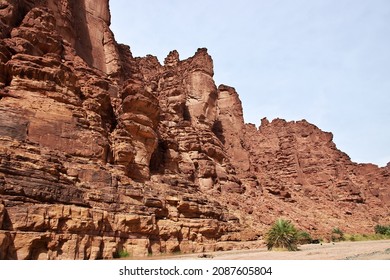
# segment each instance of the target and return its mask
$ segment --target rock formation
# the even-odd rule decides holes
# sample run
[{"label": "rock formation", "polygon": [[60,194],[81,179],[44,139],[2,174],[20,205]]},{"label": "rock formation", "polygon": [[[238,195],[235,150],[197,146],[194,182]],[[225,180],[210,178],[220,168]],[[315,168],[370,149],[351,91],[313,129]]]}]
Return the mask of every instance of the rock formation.
[{"label": "rock formation", "polygon": [[206,49],[199,49],[193,57],[181,61],[176,50],[169,53],[162,66],[154,56],[140,58],[132,56],[128,46],[117,44],[111,31],[108,1],[6,0],[0,4],[0,259],[86,259],[115,258],[124,250],[134,257],[173,252],[198,252],[260,246],[264,230],[279,216],[287,217],[316,236],[328,233],[334,227],[345,227],[346,232],[372,232],[374,224],[390,222],[390,169],[368,164],[356,164],[336,148],[331,135],[304,121],[294,122],[262,120],[260,128],[244,123],[241,102],[234,88],[224,85],[216,86],[213,79],[213,62]]}]

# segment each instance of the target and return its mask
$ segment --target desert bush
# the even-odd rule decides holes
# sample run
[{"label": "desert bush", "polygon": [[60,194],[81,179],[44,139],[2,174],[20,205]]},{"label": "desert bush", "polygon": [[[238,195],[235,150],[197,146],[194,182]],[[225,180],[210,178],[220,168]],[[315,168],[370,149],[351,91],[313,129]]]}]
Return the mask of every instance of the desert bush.
[{"label": "desert bush", "polygon": [[379,225],[376,225],[374,229],[376,234],[389,235],[390,235],[390,224],[389,226],[385,226],[381,225],[377,224]]},{"label": "desert bush", "polygon": [[267,233],[266,238],[266,242],[268,250],[272,250],[274,248],[286,249],[290,251],[295,251],[299,249],[297,248],[298,242],[298,232],[294,225],[289,221],[282,219],[278,219],[272,226]]},{"label": "desert bush", "polygon": [[345,234],[344,236],[345,240],[350,241],[365,241],[376,240],[380,240],[389,239],[389,235],[387,235],[375,233],[376,234]]},{"label": "desert bush", "polygon": [[331,235],[331,240],[334,242],[344,241],[345,240],[344,233],[340,228],[336,227],[337,228],[333,228]]},{"label": "desert bush", "polygon": [[309,233],[305,231],[299,231],[298,234],[298,243],[301,244],[308,244],[312,243],[313,240],[310,234],[311,233]]},{"label": "desert bush", "polygon": [[125,258],[130,257],[130,255],[128,251],[124,250],[120,250],[118,253],[118,257],[121,258]]},{"label": "desert bush", "polygon": [[368,236],[364,236],[360,234],[345,234],[344,237],[345,240],[348,241],[362,241],[369,240],[369,237]]}]

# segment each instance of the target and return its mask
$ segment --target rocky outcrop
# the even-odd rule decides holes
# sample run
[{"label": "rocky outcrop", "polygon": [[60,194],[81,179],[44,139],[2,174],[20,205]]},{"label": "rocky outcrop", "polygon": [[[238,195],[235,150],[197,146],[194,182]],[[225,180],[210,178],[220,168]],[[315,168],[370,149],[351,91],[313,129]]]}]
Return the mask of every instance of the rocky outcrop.
[{"label": "rocky outcrop", "polygon": [[244,123],[241,102],[234,88],[223,85],[216,87],[213,78],[213,61],[205,48],[200,49],[190,58],[181,61],[177,51],[170,52],[162,65],[151,55],[141,58],[133,57],[128,46],[117,44],[109,28],[110,20],[107,0],[97,1],[7,0],[0,3],[0,259],[96,259],[117,257],[124,250],[134,257],[173,252],[198,252],[260,246],[264,229],[277,217],[286,216],[314,234],[326,234],[334,226],[349,225],[344,231],[363,232],[371,231],[374,224],[388,222],[390,209],[389,168],[352,163],[347,155],[336,149],[331,135],[306,122],[262,121],[260,128]]},{"label": "rocky outcrop", "polygon": [[213,131],[219,138],[223,144],[234,166],[239,169],[242,173],[246,174],[246,171],[249,171],[251,164],[247,147],[246,147],[244,135],[242,132],[245,130],[245,126],[243,116],[243,111],[240,99],[234,88],[224,85],[220,85],[218,88],[217,111],[218,117],[213,125]]},{"label": "rocky outcrop", "polygon": [[315,234],[324,235],[336,227],[343,227],[345,232],[372,232],[375,224],[388,221],[386,216],[389,210],[389,178],[387,169],[370,164],[357,164],[352,162],[346,154],[338,150],[332,140],[333,135],[320,129],[304,120],[295,122],[287,122],[278,118],[271,122],[262,118],[261,125],[258,130],[252,125],[247,125],[245,131],[246,142],[251,157],[251,173],[256,174],[264,194],[264,205],[260,207],[266,215],[264,221],[270,218],[275,219],[279,216],[288,217]]},{"label": "rocky outcrop", "polygon": [[[177,251],[191,252],[215,249],[221,237],[237,231],[241,228],[226,207],[202,194],[192,178],[175,174],[153,176],[157,171],[155,155],[160,153],[164,139],[159,134],[161,106],[156,89],[145,72],[147,65],[133,57],[126,47],[117,45],[109,33],[107,1],[97,3],[66,1],[30,2],[8,1],[5,10],[16,11],[11,7],[17,7],[18,19],[8,21],[1,44],[0,155],[0,185],[1,205],[0,250],[2,259],[91,259],[116,257],[122,249],[135,256]],[[153,68],[151,76],[155,77],[158,69]],[[194,142],[181,145],[198,145],[196,137]],[[12,20],[15,15],[10,12],[9,16]]]}]

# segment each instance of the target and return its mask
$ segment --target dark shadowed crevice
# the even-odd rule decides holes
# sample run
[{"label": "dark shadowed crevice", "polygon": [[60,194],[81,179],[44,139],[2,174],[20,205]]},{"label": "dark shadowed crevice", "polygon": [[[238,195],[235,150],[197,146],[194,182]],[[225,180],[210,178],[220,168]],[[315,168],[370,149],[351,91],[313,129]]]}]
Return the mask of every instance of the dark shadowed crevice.
[{"label": "dark shadowed crevice", "polygon": [[149,168],[151,173],[154,174],[161,173],[164,171],[165,161],[165,156],[166,152],[168,149],[168,145],[166,141],[160,139],[158,143],[158,145],[156,149],[153,153],[151,157]]},{"label": "dark shadowed crevice", "polygon": [[106,155],[105,160],[106,163],[114,164],[114,157],[113,150],[111,144],[109,145],[107,145]]},{"label": "dark shadowed crevice", "polygon": [[5,79],[5,87],[9,87],[11,85],[12,77],[8,72],[8,71],[4,74],[6,74]]},{"label": "dark shadowed crevice", "polygon": [[2,249],[0,252],[0,260],[17,260],[18,258],[14,242],[14,235],[13,235],[9,232],[4,232],[2,238]]},{"label": "dark shadowed crevice", "polygon": [[25,259],[30,260],[35,260],[40,259],[40,255],[43,254],[43,255],[47,255],[48,249],[49,237],[41,237],[41,239],[35,240],[32,241],[32,245],[30,246],[31,250],[29,253],[28,257]]},{"label": "dark shadowed crevice", "polygon": [[108,119],[110,120],[109,125],[110,125],[109,127],[109,131],[110,133],[114,131],[117,127],[118,123],[118,121],[112,107],[110,107],[111,111],[109,113],[110,118]]},{"label": "dark shadowed crevice", "polygon": [[118,124],[117,116],[116,116],[113,108],[111,104],[111,100],[106,100],[108,101],[103,103],[101,110],[101,116],[103,124],[102,123],[103,127],[107,133],[109,133],[113,132],[116,128]]},{"label": "dark shadowed crevice", "polygon": [[216,120],[213,125],[212,128],[212,130],[213,132],[222,143],[225,144],[226,141],[224,136],[223,133],[223,126],[221,122],[222,121]]},{"label": "dark shadowed crevice", "polygon": [[[103,128],[107,134],[107,136],[113,132],[117,127],[118,123],[118,121],[112,106],[109,102],[107,108],[102,108],[102,113],[101,115]],[[105,162],[108,163],[113,164],[114,162],[114,155],[112,147],[112,144],[110,140],[108,140],[109,142],[105,150]]]},{"label": "dark shadowed crevice", "polygon": [[3,38],[8,38],[10,37],[10,33],[12,29],[20,25],[26,15],[33,7],[34,6],[30,4],[26,5],[19,4],[19,2],[17,2],[12,4],[8,3],[0,3],[0,9],[5,9],[9,7],[9,5],[15,5],[13,8],[12,16],[11,16],[7,18],[1,18],[1,24],[0,39]]},{"label": "dark shadowed crevice", "polygon": [[14,230],[13,227],[12,221],[11,220],[7,211],[5,210],[3,218],[3,224],[2,224],[0,229],[3,230]]},{"label": "dark shadowed crevice", "polygon": [[11,84],[12,80],[12,76],[9,71],[7,67],[5,67],[4,75],[5,75],[4,87],[9,87]]},{"label": "dark shadowed crevice", "polygon": [[191,116],[187,105],[184,104],[183,107],[184,105],[183,112],[183,119],[186,121],[191,121]]}]

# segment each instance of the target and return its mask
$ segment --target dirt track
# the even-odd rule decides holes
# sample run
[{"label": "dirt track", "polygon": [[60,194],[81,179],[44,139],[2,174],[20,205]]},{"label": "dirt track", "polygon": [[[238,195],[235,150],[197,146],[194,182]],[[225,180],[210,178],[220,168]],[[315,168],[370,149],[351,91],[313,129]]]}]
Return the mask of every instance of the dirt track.
[{"label": "dirt track", "polygon": [[300,250],[296,252],[276,251],[268,251],[265,249],[238,251],[216,252],[201,254],[196,254],[168,257],[168,259],[198,259],[201,257],[211,258],[217,260],[339,260],[343,259],[356,260],[390,260],[390,240],[381,240],[377,241],[345,242],[336,243],[314,244],[303,245],[299,247]]}]

